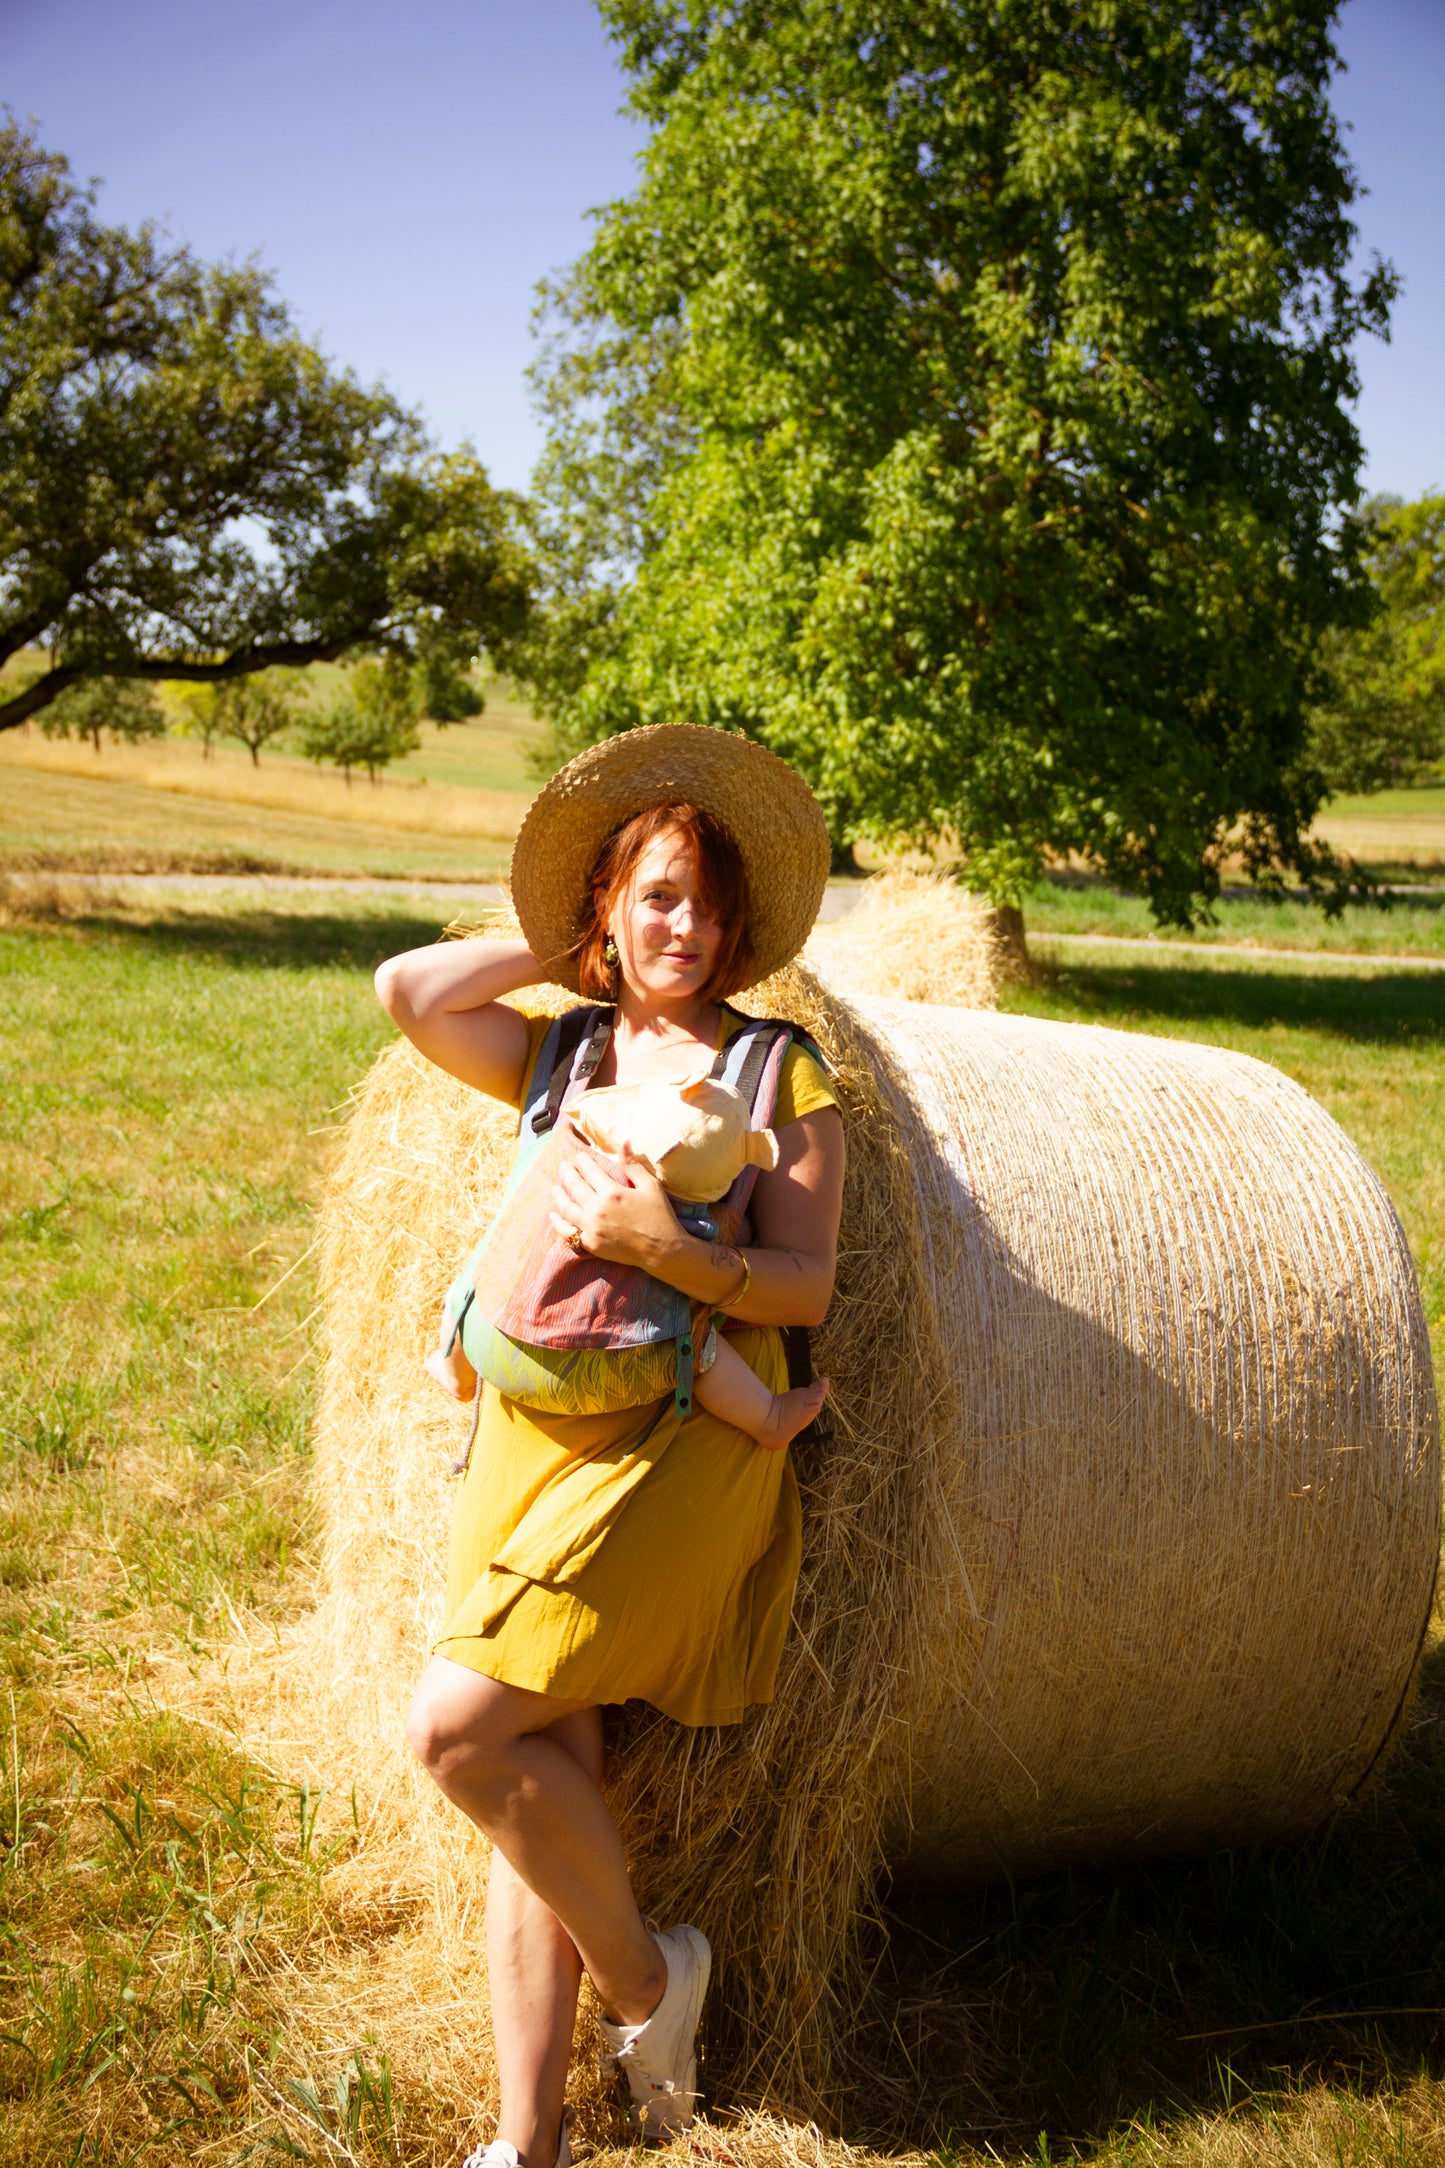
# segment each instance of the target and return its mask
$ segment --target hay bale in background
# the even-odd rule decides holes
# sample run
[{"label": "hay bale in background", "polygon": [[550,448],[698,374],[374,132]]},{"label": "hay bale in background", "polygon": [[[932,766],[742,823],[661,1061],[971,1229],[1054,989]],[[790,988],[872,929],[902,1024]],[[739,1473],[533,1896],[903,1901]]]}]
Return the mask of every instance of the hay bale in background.
[{"label": "hay bale in background", "polygon": [[844,917],[818,925],[809,941],[804,958],[825,984],[846,995],[871,994],[975,1008],[993,1008],[1005,961],[996,936],[996,916],[980,897],[938,872],[905,865],[868,878]]},{"label": "hay bale in background", "polygon": [[[634,1707],[614,1724],[611,1785],[647,1909],[703,1923],[718,1949],[708,2077],[716,2100],[766,2099],[818,2109],[843,2073],[857,1936],[880,1867],[939,1883],[1011,1868],[1293,1834],[1320,1820],[1375,1764],[1409,1689],[1433,1580],[1439,1492],[1434,1402],[1413,1270],[1384,1192],[1333,1123],[1293,1083],[1244,1056],[1113,1032],[875,999],[850,1008],[793,970],[755,991],[749,1007],[792,1016],[816,1034],[836,1068],[851,1149],[838,1294],[816,1358],[835,1378],[831,1437],[802,1453],[805,1563],[776,1703],[738,1728],[690,1733]],[[482,1851],[406,1762],[400,1715],[438,1617],[449,1492],[442,1473],[465,1421],[419,1370],[446,1280],[501,1182],[515,1119],[397,1046],[378,1061],[356,1106],[325,1210],[331,1353],[316,1444],[326,1594],[289,1667],[339,1770],[359,1772],[374,1837],[358,1871],[400,1896],[424,1894],[451,1947],[473,1936]]]}]

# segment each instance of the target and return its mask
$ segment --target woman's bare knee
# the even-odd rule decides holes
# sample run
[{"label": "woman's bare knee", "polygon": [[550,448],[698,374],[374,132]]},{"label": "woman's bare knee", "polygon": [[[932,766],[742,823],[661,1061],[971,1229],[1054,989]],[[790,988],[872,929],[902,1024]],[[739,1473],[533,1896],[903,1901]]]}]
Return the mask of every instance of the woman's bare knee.
[{"label": "woman's bare knee", "polygon": [[600,1718],[596,1718],[595,1737],[585,1718],[596,1713],[565,1704],[559,1717],[555,1700],[498,1682],[444,1658],[434,1657],[421,1677],[406,1720],[406,1736],[413,1753],[443,1789],[450,1791],[455,1780],[463,1775],[470,1805],[495,1805],[499,1810],[525,1782],[516,1749],[521,1738],[555,1729],[584,1767],[600,1749]]}]

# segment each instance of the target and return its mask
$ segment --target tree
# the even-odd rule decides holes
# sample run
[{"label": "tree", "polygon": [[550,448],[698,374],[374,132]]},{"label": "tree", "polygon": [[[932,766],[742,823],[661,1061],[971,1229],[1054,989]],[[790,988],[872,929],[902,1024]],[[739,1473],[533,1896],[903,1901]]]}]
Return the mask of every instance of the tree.
[{"label": "tree", "polygon": [[254,768],[259,766],[259,750],[292,728],[297,720],[297,701],[292,674],[276,671],[224,684],[217,695],[217,720],[221,734],[235,739],[249,750]]},{"label": "tree", "polygon": [[302,726],[301,749],[309,759],[341,767],[349,787],[353,767],[365,767],[374,786],[381,770],[419,745],[414,681],[405,665],[394,657],[360,662],[350,670],[348,687],[325,708],[313,714]]},{"label": "tree", "polygon": [[538,486],[552,609],[524,664],[564,751],[623,727],[672,717],[750,731],[802,766],[820,793],[837,840],[958,841],[972,885],[1013,906],[1051,854],[1074,851],[1181,925],[1209,906],[1231,848],[1264,880],[1289,872],[1338,899],[1343,876],[1307,833],[1325,788],[1306,741],[1322,634],[1367,609],[1357,526],[1352,340],[1384,325],[1394,277],[1383,265],[1350,282],[1352,178],[1328,104],[1334,0],[1246,8],[1193,0],[601,0],[653,132],[637,192],[602,213],[593,246],[554,296],[537,378],[550,429]]},{"label": "tree", "polygon": [[1367,624],[1335,636],[1325,646],[1330,690],[1312,722],[1311,751],[1331,791],[1369,792],[1418,782],[1445,759],[1445,498],[1435,494],[1406,505],[1398,499],[1376,498],[1365,507],[1366,541],[1364,561],[1378,604]]},{"label": "tree", "polygon": [[202,743],[204,759],[210,759],[215,740],[222,734],[222,714],[221,701],[225,686],[193,684],[173,688],[178,710],[174,727],[176,735],[185,738],[198,738]]},{"label": "tree", "polygon": [[484,698],[472,681],[465,666],[454,654],[431,649],[419,656],[414,672],[416,696],[420,712],[436,723],[445,724],[470,718],[484,712]]},{"label": "tree", "polygon": [[101,675],[220,684],[274,664],[298,665],[385,643],[401,653],[501,651],[526,621],[529,573],[513,499],[493,490],[471,450],[437,456],[413,415],[329,364],[301,338],[256,267],[207,267],[145,227],[133,233],[97,221],[91,196],[71,184],[66,163],[13,124],[0,129],[0,659],[43,642],[52,666],[0,704],[0,728],[16,726],[85,676]]},{"label": "tree", "polygon": [[72,685],[40,714],[40,728],[46,737],[89,739],[97,755],[101,752],[102,731],[108,731],[114,742],[136,742],[165,735],[166,723],[159,701],[148,685],[110,678],[92,678]]}]

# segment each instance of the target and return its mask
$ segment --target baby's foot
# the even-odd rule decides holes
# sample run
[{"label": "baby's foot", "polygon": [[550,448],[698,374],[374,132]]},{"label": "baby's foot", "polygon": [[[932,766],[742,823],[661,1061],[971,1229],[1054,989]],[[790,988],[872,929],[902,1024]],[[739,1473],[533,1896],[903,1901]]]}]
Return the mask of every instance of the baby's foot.
[{"label": "baby's foot", "polygon": [[455,1349],[447,1355],[436,1349],[424,1359],[424,1367],[437,1383],[454,1398],[466,1402],[472,1399],[476,1383],[476,1374],[468,1360]]},{"label": "baby's foot", "polygon": [[819,1412],[830,1389],[830,1379],[824,1377],[807,1386],[798,1387],[774,1396],[769,1420],[756,1435],[756,1442],[766,1450],[781,1451]]}]

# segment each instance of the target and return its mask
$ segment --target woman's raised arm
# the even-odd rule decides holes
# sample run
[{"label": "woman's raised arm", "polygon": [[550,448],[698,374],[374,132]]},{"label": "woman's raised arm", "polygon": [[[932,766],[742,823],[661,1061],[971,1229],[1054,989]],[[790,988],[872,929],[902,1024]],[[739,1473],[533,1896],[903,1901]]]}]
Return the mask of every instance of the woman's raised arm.
[{"label": "woman's raised arm", "polygon": [[545,973],[524,940],[480,938],[436,943],[389,958],[378,967],[374,980],[376,994],[390,1017],[428,1059],[462,1081],[506,1102],[515,1103],[522,1086],[528,1047],[526,1020],[499,997],[545,980]]}]

